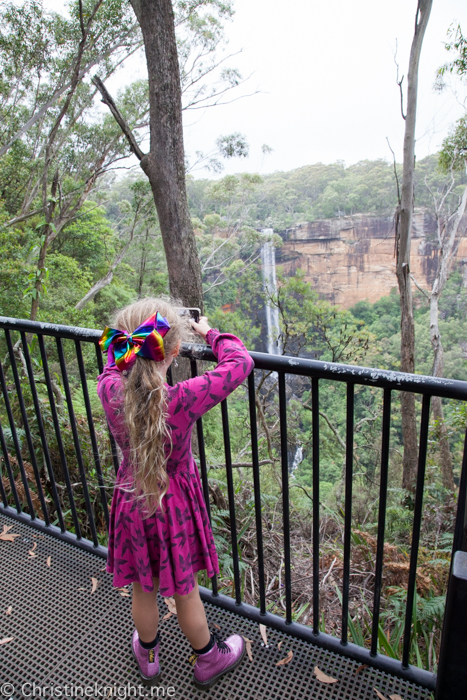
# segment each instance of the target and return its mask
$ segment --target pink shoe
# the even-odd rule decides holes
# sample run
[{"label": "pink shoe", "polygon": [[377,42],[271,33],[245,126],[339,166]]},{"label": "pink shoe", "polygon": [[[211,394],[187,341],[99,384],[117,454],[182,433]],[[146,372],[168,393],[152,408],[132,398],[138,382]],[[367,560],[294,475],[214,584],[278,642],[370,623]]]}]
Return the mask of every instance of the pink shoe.
[{"label": "pink shoe", "polygon": [[160,644],[159,633],[157,636],[157,642],[154,648],[148,649],[144,649],[139,642],[139,637],[137,631],[135,630],[132,637],[132,650],[134,658],[137,662],[141,679],[145,685],[152,685],[157,681],[160,676],[159,651]]},{"label": "pink shoe", "polygon": [[213,686],[224,674],[231,671],[239,665],[243,659],[245,652],[245,643],[243,639],[240,635],[231,635],[224,643],[218,640],[214,636],[214,645],[212,649],[206,653],[198,655],[194,668],[194,683],[195,687],[201,690],[207,690]]}]

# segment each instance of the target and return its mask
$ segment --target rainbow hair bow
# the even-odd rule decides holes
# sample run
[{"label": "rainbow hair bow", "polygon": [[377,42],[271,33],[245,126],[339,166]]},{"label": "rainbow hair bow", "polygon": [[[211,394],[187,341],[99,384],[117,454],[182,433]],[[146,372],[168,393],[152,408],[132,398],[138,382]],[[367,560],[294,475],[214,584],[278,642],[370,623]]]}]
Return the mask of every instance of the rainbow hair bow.
[{"label": "rainbow hair bow", "polygon": [[99,341],[102,352],[108,351],[112,345],[115,361],[111,366],[115,365],[121,371],[128,370],[133,364],[137,356],[159,362],[165,359],[163,338],[170,329],[167,319],[157,312],[144,321],[131,335],[124,331],[106,327]]}]

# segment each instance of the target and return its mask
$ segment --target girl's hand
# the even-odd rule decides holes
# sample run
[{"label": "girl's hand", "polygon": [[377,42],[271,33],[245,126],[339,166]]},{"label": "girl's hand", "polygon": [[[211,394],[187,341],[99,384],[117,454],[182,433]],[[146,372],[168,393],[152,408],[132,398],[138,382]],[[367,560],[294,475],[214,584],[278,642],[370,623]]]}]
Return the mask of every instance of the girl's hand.
[{"label": "girl's hand", "polygon": [[207,322],[207,317],[201,316],[198,323],[195,322],[194,319],[190,319],[190,322],[195,332],[202,336],[205,341],[207,333],[212,329]]}]

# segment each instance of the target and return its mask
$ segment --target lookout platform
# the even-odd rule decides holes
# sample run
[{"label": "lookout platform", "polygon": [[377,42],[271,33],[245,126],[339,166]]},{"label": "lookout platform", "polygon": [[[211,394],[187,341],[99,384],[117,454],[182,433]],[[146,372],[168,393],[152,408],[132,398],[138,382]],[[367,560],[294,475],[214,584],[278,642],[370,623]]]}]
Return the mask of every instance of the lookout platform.
[{"label": "lookout platform", "polygon": [[[287,698],[314,700],[375,700],[379,697],[407,700],[429,700],[432,694],[427,690],[376,669],[314,646],[307,642],[267,627],[267,647],[263,643],[258,624],[211,604],[206,605],[209,624],[223,638],[236,631],[251,640],[252,661],[246,656],[241,667],[225,677],[207,693],[195,689],[191,681],[190,646],[179,629],[175,615],[162,619],[169,612],[161,600],[161,658],[162,676],[160,684],[151,688],[142,685],[129,647],[133,628],[131,616],[131,590],[124,594],[113,588],[103,558],[2,514],[0,518],[0,530],[12,526],[8,534],[19,535],[12,541],[0,541],[1,580],[0,585],[0,640],[13,639],[0,645],[0,691],[4,698],[112,697],[201,698],[221,700],[281,700]],[[314,674],[315,667],[336,681],[331,683],[321,682]],[[293,659],[286,665],[276,665],[289,651],[293,652]],[[92,579],[99,581],[94,593]]]}]

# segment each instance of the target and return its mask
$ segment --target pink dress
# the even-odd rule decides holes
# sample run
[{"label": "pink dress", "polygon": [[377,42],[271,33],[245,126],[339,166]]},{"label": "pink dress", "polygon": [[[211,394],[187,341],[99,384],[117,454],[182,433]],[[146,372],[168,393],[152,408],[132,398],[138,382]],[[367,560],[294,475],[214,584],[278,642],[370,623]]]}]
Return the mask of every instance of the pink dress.
[{"label": "pink dress", "polygon": [[206,338],[218,360],[218,365],[201,376],[177,384],[173,387],[168,387],[168,423],[171,429],[173,448],[167,463],[167,472],[170,481],[168,490],[163,499],[163,508],[148,518],[142,519],[139,505],[130,492],[120,489],[118,484],[127,481],[132,467],[129,457],[129,439],[124,419],[122,377],[118,368],[107,365],[98,379],[97,391],[104,408],[110,429],[122,451],[123,458],[118,471],[111,505],[107,571],[113,574],[113,586],[120,587],[136,581],[147,591],[153,591],[152,577],[160,578],[160,594],[167,597],[176,593],[182,595],[189,593],[195,584],[195,572],[206,569],[208,578],[219,572],[217,555],[203,495],[198,468],[193,457],[191,447],[191,433],[196,420],[235,390],[252,371],[254,364],[242,342],[235,336],[210,329]]}]

